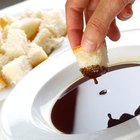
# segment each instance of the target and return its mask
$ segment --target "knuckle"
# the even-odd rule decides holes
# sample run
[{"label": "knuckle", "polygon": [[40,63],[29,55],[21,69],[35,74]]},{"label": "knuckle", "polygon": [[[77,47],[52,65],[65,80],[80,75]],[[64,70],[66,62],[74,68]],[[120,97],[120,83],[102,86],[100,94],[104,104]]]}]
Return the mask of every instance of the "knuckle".
[{"label": "knuckle", "polygon": [[92,30],[93,29],[102,34],[105,34],[106,32],[106,27],[105,26],[101,20],[97,18],[92,19],[94,20],[89,20],[88,25],[88,27]]},{"label": "knuckle", "polygon": [[128,4],[130,1],[131,0],[118,0],[119,4],[120,5],[124,6]]},{"label": "knuckle", "polygon": [[94,10],[86,10],[85,12],[85,16],[89,21],[90,18],[94,12]]}]

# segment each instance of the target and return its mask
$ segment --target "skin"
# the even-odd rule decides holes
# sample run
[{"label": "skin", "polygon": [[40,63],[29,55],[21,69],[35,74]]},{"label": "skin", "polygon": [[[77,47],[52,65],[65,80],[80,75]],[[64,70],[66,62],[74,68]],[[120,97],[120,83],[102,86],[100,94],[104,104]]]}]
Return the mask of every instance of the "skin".
[{"label": "skin", "polygon": [[[117,18],[124,21],[125,20],[129,19],[133,14],[132,7],[133,2],[134,4],[134,0],[67,0],[66,5],[66,20],[68,36],[70,44],[72,48],[77,46],[81,44],[81,47],[83,47],[85,51],[90,52],[95,51],[105,39],[107,35],[111,40],[116,41],[120,38],[120,32],[116,24],[116,18]],[[84,24],[83,20],[85,19],[86,25],[84,28]]]}]

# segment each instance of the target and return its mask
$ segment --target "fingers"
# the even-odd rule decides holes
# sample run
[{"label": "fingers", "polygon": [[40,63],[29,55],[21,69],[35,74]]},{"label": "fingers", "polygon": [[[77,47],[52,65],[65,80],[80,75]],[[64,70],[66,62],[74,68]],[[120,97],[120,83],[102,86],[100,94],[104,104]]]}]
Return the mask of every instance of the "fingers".
[{"label": "fingers", "polygon": [[90,0],[67,0],[66,5],[66,18],[67,30],[68,36],[70,43],[71,46],[74,47],[80,44],[81,44],[81,40],[83,32],[83,12],[85,8],[86,8],[89,1]]},{"label": "fingers", "polygon": [[109,28],[108,33],[109,34],[107,34],[109,38],[113,41],[117,41],[120,37],[120,32],[116,24],[116,20],[114,19]]},{"label": "fingers", "polygon": [[[130,3],[130,1],[128,0],[100,0],[100,1],[97,6],[97,7],[91,17],[89,21],[88,22],[87,26],[82,38],[82,42],[81,44],[83,48],[87,51],[93,51],[100,46],[100,45],[104,40],[106,35],[107,35],[110,25],[113,26],[113,29],[109,31],[109,37],[113,37],[112,39],[113,39],[117,40],[115,39],[119,38],[119,31],[118,31],[117,26],[111,24],[115,17],[116,16],[123,10],[126,5]],[[113,36],[113,32],[116,31],[118,32],[115,36]]]},{"label": "fingers", "polygon": [[125,21],[126,20],[130,18],[131,16],[132,18],[133,13],[132,8],[132,4],[128,4],[120,13],[117,17],[121,20]]},{"label": "fingers", "polygon": [[99,2],[99,0],[90,0],[88,4],[86,9],[85,10],[85,14],[86,24],[90,18],[95,10]]}]

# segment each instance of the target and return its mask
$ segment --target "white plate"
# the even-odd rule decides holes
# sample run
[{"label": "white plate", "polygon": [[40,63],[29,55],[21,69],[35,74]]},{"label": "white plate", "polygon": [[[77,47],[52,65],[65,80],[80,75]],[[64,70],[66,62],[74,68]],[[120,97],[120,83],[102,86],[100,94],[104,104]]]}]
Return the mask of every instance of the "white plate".
[{"label": "white plate", "polygon": [[[6,93],[1,93],[2,100],[3,99],[11,92],[7,100],[6,100],[2,110],[2,125],[3,131],[7,138],[11,140],[44,140],[47,138],[50,140],[109,140],[113,139],[118,140],[123,140],[126,138],[139,140],[139,128],[140,120],[139,116],[131,120],[129,124],[126,125],[124,124],[119,127],[114,127],[113,129],[109,129],[104,131],[100,131],[99,133],[79,135],[68,135],[60,134],[60,132],[54,128],[50,120],[50,113],[52,106],[56,100],[60,95],[62,91],[74,81],[78,79],[81,75],[78,70],[77,64],[70,50],[65,50],[60,51],[60,53],[54,52],[54,56],[48,61],[45,61],[25,76],[15,88],[11,91],[11,89],[7,89]],[[110,63],[114,65],[118,64],[118,59],[120,63],[133,62],[140,61],[140,55],[139,35],[139,31],[131,32],[125,32],[122,36],[121,40],[117,43],[113,43],[107,40],[109,48],[121,46],[121,48],[117,48],[111,49],[112,51],[110,55]],[[40,91],[45,84],[47,85],[50,84],[47,89],[45,89],[48,100],[46,103],[50,101],[53,97],[55,99],[47,105],[51,108],[48,108],[48,120],[47,118],[48,123],[47,125],[41,122],[38,114],[39,104],[42,100],[38,102],[34,102],[37,95],[39,95]],[[62,81],[66,81],[60,86],[56,86],[61,82],[54,77],[58,75],[59,72],[59,77]],[[54,91],[54,94],[49,94],[49,91]],[[51,83],[48,82],[52,81],[50,79],[56,80]],[[54,86],[58,88],[54,90]],[[70,73],[72,75],[67,77]],[[127,35],[124,39],[123,37]],[[65,77],[63,75],[65,72]],[[64,59],[67,57],[68,59]],[[124,138],[118,138],[123,137]]]},{"label": "white plate", "polygon": [[[62,38],[62,43],[60,47],[55,49],[51,54],[47,60],[46,61],[52,57],[52,56],[56,55],[56,54],[64,49],[66,48],[64,47],[69,47],[69,43],[68,42],[67,37],[63,37],[65,38]],[[7,88],[6,88],[1,91],[0,92],[0,101],[1,101],[5,100],[10,93],[13,89],[15,86],[11,86]],[[16,16],[20,15],[20,12],[21,14],[24,10],[19,8],[19,13],[15,12],[17,11],[13,11],[11,12],[10,10],[9,15]],[[8,15],[7,12],[8,14],[8,10],[5,11],[4,9],[5,12],[3,14],[3,10],[1,13],[0,11],[0,15],[6,15],[4,14]],[[59,9],[61,12],[64,17],[64,10],[60,9]],[[46,11],[52,10],[50,9],[42,9]],[[28,7],[25,7],[25,11],[27,8]],[[20,4],[22,4],[21,2]]]},{"label": "white plate", "polygon": [[[138,137],[140,133],[140,121],[139,116],[132,119],[128,123],[124,123],[115,127],[97,132],[91,133],[79,134],[67,135],[62,133],[56,129],[53,125],[51,121],[50,115],[52,108],[54,104],[61,95],[65,89],[71,85],[72,83],[76,81],[82,77],[81,73],[79,72],[79,68],[71,50],[67,49],[62,52],[58,53],[51,59],[42,63],[23,78],[10,94],[5,102],[2,110],[2,114],[1,119],[3,131],[7,138],[11,140],[32,140],[30,139],[39,140],[44,140],[46,139],[53,140],[103,140],[122,139],[119,137]],[[132,62],[132,60],[137,60],[137,63],[140,62],[140,56],[138,52],[140,52],[140,46],[128,46],[126,47],[114,48],[109,50],[109,56],[110,60],[110,65]],[[45,109],[46,113],[45,114],[47,119],[44,121],[41,111]],[[123,53],[120,52],[125,52],[125,56]]]},{"label": "white plate", "polygon": [[[62,45],[57,49],[52,52],[52,53],[47,60],[46,60],[44,61],[48,61],[48,59],[51,59],[51,57],[56,56],[54,55],[58,55],[56,54],[62,51],[67,47],[69,46],[68,40],[65,38],[64,37]],[[15,86],[11,86],[1,91],[0,92],[0,101],[1,101],[5,100],[10,93],[13,89]],[[32,71],[32,70],[31,69],[31,71]]]}]

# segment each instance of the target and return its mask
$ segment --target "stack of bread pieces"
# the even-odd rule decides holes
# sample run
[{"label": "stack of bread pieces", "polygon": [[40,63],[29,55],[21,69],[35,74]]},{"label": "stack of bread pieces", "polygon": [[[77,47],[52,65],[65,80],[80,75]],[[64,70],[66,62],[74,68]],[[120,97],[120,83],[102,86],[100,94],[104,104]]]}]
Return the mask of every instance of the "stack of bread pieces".
[{"label": "stack of bread pieces", "polygon": [[51,53],[52,53],[54,49],[60,47],[63,39],[66,34],[66,26],[65,21],[59,10],[44,11],[42,10],[30,10],[28,9],[19,15],[18,17],[14,17],[5,15],[2,17],[0,17],[0,90],[4,89],[9,86],[11,85],[15,85],[31,70],[39,64],[48,58]]}]

